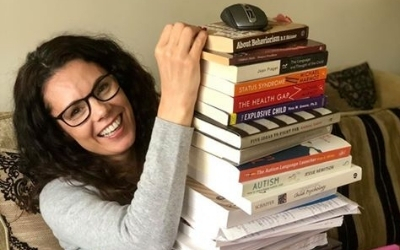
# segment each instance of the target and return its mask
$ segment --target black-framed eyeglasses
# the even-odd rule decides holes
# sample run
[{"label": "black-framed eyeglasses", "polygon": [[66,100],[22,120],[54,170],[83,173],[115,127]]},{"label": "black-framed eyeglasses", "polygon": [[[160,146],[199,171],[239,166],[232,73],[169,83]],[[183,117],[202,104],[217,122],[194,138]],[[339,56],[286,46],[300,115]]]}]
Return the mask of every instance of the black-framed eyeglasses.
[{"label": "black-framed eyeglasses", "polygon": [[81,99],[77,100],[73,102],[57,116],[53,118],[61,120],[69,126],[72,127],[76,127],[84,123],[90,117],[91,113],[91,107],[89,101],[88,101],[91,96],[98,100],[104,102],[108,101],[115,97],[119,91],[120,87],[117,80],[115,78],[111,73],[107,73],[96,80],[92,90],[87,96]]}]

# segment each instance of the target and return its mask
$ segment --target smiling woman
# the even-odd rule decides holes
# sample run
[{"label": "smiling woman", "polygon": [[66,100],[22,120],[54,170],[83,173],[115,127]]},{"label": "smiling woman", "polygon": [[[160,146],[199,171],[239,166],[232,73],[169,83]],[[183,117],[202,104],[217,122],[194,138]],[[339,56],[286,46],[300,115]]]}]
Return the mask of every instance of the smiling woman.
[{"label": "smiling woman", "polygon": [[75,127],[80,125],[86,121],[89,117],[91,112],[91,108],[88,101],[91,96],[98,100],[104,102],[108,101],[117,95],[120,88],[118,84],[116,79],[111,75],[111,72],[99,77],[99,78],[95,83],[91,92],[84,98],[77,100],[73,102],[63,111],[55,118],[63,121],[71,127]]},{"label": "smiling woman", "polygon": [[206,32],[199,28],[181,23],[165,25],[155,52],[161,78],[161,96],[157,94],[152,76],[145,70],[134,57],[109,38],[69,35],[56,37],[40,45],[35,51],[31,52],[19,70],[14,88],[15,110],[13,120],[21,158],[20,170],[32,187],[18,200],[21,207],[32,212],[40,212],[64,249],[171,249],[176,237],[181,212],[188,159],[188,151],[193,131],[190,127],[200,81],[200,55],[206,40]]}]

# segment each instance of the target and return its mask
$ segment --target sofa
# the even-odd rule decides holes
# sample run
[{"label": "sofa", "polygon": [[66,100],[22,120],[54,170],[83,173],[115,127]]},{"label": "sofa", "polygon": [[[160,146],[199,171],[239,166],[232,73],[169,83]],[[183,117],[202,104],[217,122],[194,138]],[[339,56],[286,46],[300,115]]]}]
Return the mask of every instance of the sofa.
[{"label": "sofa", "polygon": [[[328,106],[336,108],[342,113],[341,121],[334,126],[334,133],[344,138],[352,144],[353,162],[363,168],[363,176],[362,181],[342,187],[338,190],[343,194],[349,197],[360,205],[361,214],[357,215],[346,216],[342,226],[329,231],[329,236],[342,242],[342,249],[357,250],[367,250],[391,244],[400,243],[400,100],[400,76],[373,69],[368,87],[363,86],[358,89],[364,91],[360,97],[369,97],[358,104],[360,96],[351,91],[351,97],[347,96],[340,88],[343,78],[333,79],[331,83],[327,83]],[[56,250],[61,249],[51,231],[46,225],[39,214],[30,214],[19,209],[15,202],[17,195],[26,188],[26,184],[21,180],[22,174],[18,172],[18,153],[16,149],[10,112],[0,113],[0,250],[7,249],[19,250],[24,249]],[[364,92],[372,87],[373,91]],[[341,72],[345,69],[331,72]],[[355,98],[352,103],[351,98]]]}]

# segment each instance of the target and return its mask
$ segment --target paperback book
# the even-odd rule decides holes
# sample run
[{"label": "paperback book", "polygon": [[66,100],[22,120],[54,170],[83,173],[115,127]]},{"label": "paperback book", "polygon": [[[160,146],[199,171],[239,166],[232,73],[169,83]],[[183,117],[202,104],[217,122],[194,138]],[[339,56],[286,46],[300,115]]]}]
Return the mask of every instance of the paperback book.
[{"label": "paperback book", "polygon": [[199,93],[198,100],[218,108],[229,113],[234,113],[247,111],[265,107],[272,105],[285,103],[311,97],[315,97],[323,95],[325,90],[325,80],[318,80],[316,81],[308,82],[276,89],[268,90],[242,96],[232,97],[215,90],[201,85],[199,89]]},{"label": "paperback book", "polygon": [[279,139],[273,141],[273,143],[267,142],[250,147],[241,149],[235,148],[221,141],[215,139],[200,132],[195,130],[192,139],[192,146],[196,147],[227,161],[229,161],[237,165],[243,164],[249,162],[258,160],[269,155],[285,149],[293,147],[299,144],[310,140],[322,135],[330,134],[332,130],[332,125],[322,127],[313,129]]},{"label": "paperback book", "polygon": [[[189,154],[191,168],[197,169],[209,176],[223,176],[237,182],[245,182],[289,171],[296,170],[316,164],[340,158],[349,156],[351,152],[351,144],[345,140],[333,134],[328,133],[305,140],[301,143],[297,143],[293,146],[283,150],[278,150],[272,153],[241,164],[237,164],[216,155],[214,150],[208,151],[192,145]],[[276,142],[272,143],[267,143],[273,148]],[[282,139],[287,141],[291,139]],[[300,134],[308,133],[309,131]]]},{"label": "paperback book", "polygon": [[233,125],[223,125],[200,113],[196,113],[193,119],[193,125],[195,129],[218,140],[222,141],[236,148],[241,149],[272,141],[313,129],[333,124],[340,121],[340,113],[326,108],[318,108],[284,114],[272,115],[268,118],[256,119],[250,121],[246,121]]},{"label": "paperback book", "polygon": [[250,215],[264,211],[280,205],[293,202],[316,194],[361,180],[362,168],[353,164],[353,166],[349,168],[345,168],[339,171],[334,172],[327,175],[323,175],[318,178],[314,178],[279,188],[273,189],[266,192],[245,197],[233,195],[225,185],[216,184],[215,182],[208,182],[206,178],[202,179],[201,176],[191,176],[199,182],[231,201],[237,206]]},{"label": "paperback book", "polygon": [[309,27],[306,24],[281,22],[271,19],[268,22],[268,27],[264,30],[238,30],[227,25],[221,21],[204,25],[207,29],[208,37],[205,49],[216,51],[232,53],[236,52],[249,50],[257,48],[270,46],[287,42],[300,40],[308,38]]},{"label": "paperback book", "polygon": [[227,80],[207,73],[203,73],[201,79],[201,85],[211,88],[230,96],[234,97],[280,88],[303,83],[308,82],[326,79],[327,75],[327,66],[317,68],[293,72],[270,77],[267,77],[240,82],[232,82]]},{"label": "paperback book", "polygon": [[214,183],[211,185],[224,185],[226,190],[230,190],[231,196],[237,196],[248,197],[252,195],[256,195],[268,192],[271,190],[287,186],[292,184],[297,183],[314,178],[319,178],[320,176],[327,175],[346,168],[351,168],[352,156],[348,156],[312,165],[291,171],[287,171],[274,175],[263,177],[248,181],[242,182],[233,181],[233,180],[225,175],[221,176],[217,176],[205,173],[197,168],[193,168],[189,166],[188,175],[202,183]]},{"label": "paperback book", "polygon": [[[210,225],[203,221],[196,221],[189,219],[184,219],[194,230],[196,234],[205,238],[215,240],[214,246],[224,246],[251,241],[279,236],[296,232],[316,229],[316,223],[325,228],[327,220],[349,214],[359,214],[358,204],[338,194],[334,197],[325,199],[321,199],[315,202],[277,213],[265,216],[250,222],[229,228],[220,228],[220,230],[214,230]],[[302,230],[299,226],[303,226]]]},{"label": "paperback book", "polygon": [[276,76],[280,74],[284,74],[293,72],[326,66],[328,58],[328,51],[322,51],[322,52],[282,58],[253,64],[243,65],[224,65],[210,61],[201,60],[202,71],[209,74],[225,79],[232,82],[239,82],[252,80],[267,77]]},{"label": "paperback book", "polygon": [[223,125],[233,125],[245,122],[249,122],[260,119],[268,118],[279,115],[283,115],[292,113],[314,109],[322,108],[326,106],[327,102],[327,96],[321,94],[321,96],[305,98],[297,100],[282,103],[274,105],[269,105],[265,107],[250,110],[241,112],[233,113],[229,113],[218,108],[214,106],[208,104],[201,101],[197,101],[195,107],[196,113],[199,113]]},{"label": "paperback book", "polygon": [[247,214],[233,203],[219,194],[193,179],[189,177],[187,177],[185,194],[182,213],[183,218],[201,222],[208,225],[212,231],[216,228],[229,228],[251,222],[266,216],[271,215],[293,208],[300,206],[304,206],[311,203],[317,202],[335,197],[336,189],[327,190],[314,196],[307,197],[304,199],[290,203],[283,204],[274,208],[252,215]]},{"label": "paperback book", "polygon": [[[182,250],[256,250],[266,249],[271,250],[291,250],[289,249],[298,250],[310,250],[310,244],[314,247],[316,239],[313,237],[318,237],[318,240],[322,239],[323,241],[318,241],[317,245],[322,245],[327,243],[325,231],[326,231],[330,228],[326,228],[314,230],[305,230],[305,232],[295,233],[289,233],[277,236],[268,237],[244,242],[234,242],[228,245],[215,246],[219,244],[212,240],[207,238],[202,235],[193,228],[191,226],[187,221],[181,220],[176,243],[177,247]],[[307,246],[307,248],[302,246]]]},{"label": "paperback book", "polygon": [[225,65],[237,65],[248,64],[271,60],[286,57],[301,55],[305,54],[314,53],[326,50],[326,44],[321,42],[309,39],[296,40],[298,41],[286,42],[281,44],[254,49],[249,50],[241,52],[233,53],[227,53],[209,50],[204,50],[202,53],[202,59],[215,62]]}]

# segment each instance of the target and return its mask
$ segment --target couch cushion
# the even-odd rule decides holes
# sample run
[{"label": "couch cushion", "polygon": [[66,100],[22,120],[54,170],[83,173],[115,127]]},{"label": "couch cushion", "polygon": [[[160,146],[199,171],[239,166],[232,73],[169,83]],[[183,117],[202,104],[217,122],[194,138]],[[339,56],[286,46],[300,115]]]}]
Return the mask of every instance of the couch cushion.
[{"label": "couch cushion", "polygon": [[338,101],[333,99],[330,95],[335,95],[339,94],[340,98],[347,103],[348,106],[353,108],[366,110],[367,109],[372,109],[375,103],[377,98],[376,94],[374,77],[372,71],[369,66],[367,62],[364,63],[329,73],[326,80],[327,84],[330,88],[327,89],[328,101]]},{"label": "couch cushion", "polygon": [[400,114],[400,108],[386,109],[354,113],[344,113],[339,123],[334,126],[333,133],[346,139],[352,146],[352,161],[363,168],[363,176],[361,181],[350,185],[339,188],[340,192],[359,204],[361,209],[361,215],[345,216],[344,224],[339,228],[330,231],[331,236],[335,235],[343,244],[343,249],[357,250],[372,249],[381,246],[400,242],[400,233],[399,229],[400,221]]},{"label": "couch cushion", "polygon": [[4,113],[0,113],[0,151],[1,153],[2,149],[7,151],[14,150],[12,151],[17,150],[16,140],[15,139],[12,121],[12,113],[10,112],[2,112]]},{"label": "couch cushion", "polygon": [[400,106],[400,75],[380,70],[373,70],[375,81],[375,86],[377,94],[377,101],[374,107],[377,108],[392,108]]},{"label": "couch cushion", "polygon": [[4,241],[8,240],[10,245],[10,249],[17,250],[31,250],[35,249],[52,250],[61,249],[56,238],[53,235],[51,231],[42,218],[40,214],[31,214],[21,210],[15,202],[18,195],[20,195],[27,187],[27,183],[22,179],[22,175],[18,170],[19,154],[15,152],[0,152],[0,213],[8,229],[1,229],[0,232],[6,230],[8,231],[8,239],[1,239],[2,235],[0,235],[0,241]]}]

